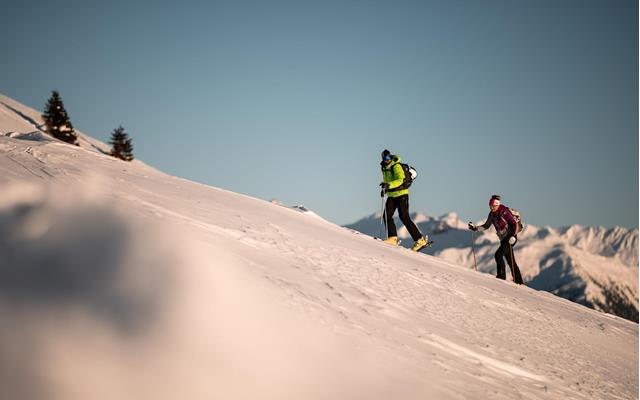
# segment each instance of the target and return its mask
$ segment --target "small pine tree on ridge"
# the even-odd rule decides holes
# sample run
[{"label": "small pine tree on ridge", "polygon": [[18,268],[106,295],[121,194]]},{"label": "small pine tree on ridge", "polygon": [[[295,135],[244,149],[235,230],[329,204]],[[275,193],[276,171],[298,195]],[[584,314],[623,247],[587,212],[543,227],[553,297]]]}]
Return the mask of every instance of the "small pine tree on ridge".
[{"label": "small pine tree on ridge", "polygon": [[134,158],[133,154],[133,150],[132,139],[128,137],[128,135],[121,125],[112,132],[111,139],[109,143],[113,146],[110,154],[115,157],[125,161],[132,161]]},{"label": "small pine tree on ridge", "polygon": [[46,132],[55,138],[68,143],[78,145],[77,140],[78,138],[75,132],[58,91],[54,90],[53,89],[52,94],[47,103],[44,112],[42,116],[45,122]]}]

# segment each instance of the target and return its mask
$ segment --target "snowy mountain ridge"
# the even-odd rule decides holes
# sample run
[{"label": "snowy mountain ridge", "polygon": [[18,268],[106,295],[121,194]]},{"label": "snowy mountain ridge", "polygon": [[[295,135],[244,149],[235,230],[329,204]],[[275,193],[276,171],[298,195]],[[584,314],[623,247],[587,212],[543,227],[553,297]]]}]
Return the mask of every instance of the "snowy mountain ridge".
[{"label": "snowy mountain ridge", "polygon": [[[616,316],[595,311],[545,292],[514,285],[468,269],[468,265],[388,246],[319,218],[301,206],[292,208],[164,174],[139,161],[123,162],[105,154],[105,146],[84,134],[79,147],[55,141],[37,129],[38,112],[0,96],[0,383],[4,397],[15,399],[285,399],[564,399],[635,399],[638,392],[638,325]],[[442,232],[441,241],[458,230],[450,229]]]},{"label": "snowy mountain ridge", "polygon": [[[638,322],[638,229],[572,226],[556,228],[528,225],[519,238],[519,243],[515,248],[515,254],[526,283],[535,289],[545,290],[596,309],[615,314]],[[471,246],[471,235],[466,222],[460,220],[457,214],[452,212],[436,218],[422,213],[412,213],[412,218],[421,230],[431,236],[435,241],[432,254],[447,260],[473,268],[473,250]],[[493,257],[498,241],[493,228],[476,234],[474,243],[479,270],[495,275],[495,262]],[[380,235],[380,212],[364,218],[346,227],[374,236]],[[411,242],[411,238],[401,222],[396,221],[400,238],[407,247]]]},{"label": "snowy mountain ridge", "polygon": [[[559,236],[572,246],[590,253],[607,257],[617,258],[630,267],[638,267],[638,229],[630,229],[617,226],[612,228],[575,225],[560,227],[537,227],[528,223],[526,229],[520,237],[531,237],[535,236],[542,239],[549,235]],[[415,223],[425,223],[425,228],[436,234],[444,232],[450,229],[458,229],[467,230],[467,222],[461,220],[456,212],[451,212],[438,217],[434,217],[420,212],[416,212],[411,215]],[[483,239],[497,244],[498,240],[495,234],[483,235]],[[381,214],[377,213],[365,218],[371,218],[379,222]],[[473,221],[478,224],[485,221]]]}]

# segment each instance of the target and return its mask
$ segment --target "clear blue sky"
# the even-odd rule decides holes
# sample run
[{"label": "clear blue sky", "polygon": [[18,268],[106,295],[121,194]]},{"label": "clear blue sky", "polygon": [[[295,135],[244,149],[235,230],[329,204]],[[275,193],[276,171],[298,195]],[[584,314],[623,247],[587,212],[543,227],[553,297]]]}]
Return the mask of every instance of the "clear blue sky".
[{"label": "clear blue sky", "polygon": [[520,209],[529,224],[558,226],[572,224],[638,227],[638,0],[356,1],[100,2],[78,1],[61,2],[21,0],[3,3],[0,15],[0,92],[37,109],[42,109],[53,88],[59,90],[76,128],[106,142],[112,130],[121,124],[133,138],[135,157],[168,173],[265,199],[277,198],[288,204],[303,204],[336,223],[347,224],[379,209],[379,153],[386,147],[416,167],[420,175],[411,193],[411,210],[437,215],[455,210],[462,218],[477,220],[486,216],[490,194],[503,194],[503,202]]}]

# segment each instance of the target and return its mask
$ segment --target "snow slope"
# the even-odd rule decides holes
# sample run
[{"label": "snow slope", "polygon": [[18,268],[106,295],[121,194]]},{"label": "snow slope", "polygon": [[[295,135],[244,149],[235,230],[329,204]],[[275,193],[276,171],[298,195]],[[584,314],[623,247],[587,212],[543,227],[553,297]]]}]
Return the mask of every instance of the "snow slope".
[{"label": "snow slope", "polygon": [[[571,226],[562,228],[538,227],[529,225],[520,236],[514,252],[527,286],[552,293],[595,309],[613,314],[638,322],[638,229]],[[473,251],[471,244],[471,233],[467,228],[467,223],[460,220],[456,213],[450,213],[437,218],[414,212],[412,217],[422,232],[428,233],[435,243],[430,253],[451,262],[470,268],[474,266]],[[498,240],[492,227],[487,231],[476,233],[474,243],[478,270],[495,275],[496,269],[494,254],[497,249]],[[380,214],[372,214],[346,227],[374,236],[380,235]],[[407,230],[397,220],[398,232],[404,246],[409,246],[412,242]]]},{"label": "snow slope", "polygon": [[37,120],[37,112],[0,97],[20,113],[2,110],[0,125],[0,368],[2,395],[14,399],[212,399],[635,399],[638,393],[638,325],[618,317],[597,312],[548,293],[514,285],[434,257],[388,246],[330,223],[309,213],[163,174],[141,162],[126,163],[102,154],[101,145],[86,136],[80,147],[63,144],[39,134],[19,135],[36,131],[24,116]]}]

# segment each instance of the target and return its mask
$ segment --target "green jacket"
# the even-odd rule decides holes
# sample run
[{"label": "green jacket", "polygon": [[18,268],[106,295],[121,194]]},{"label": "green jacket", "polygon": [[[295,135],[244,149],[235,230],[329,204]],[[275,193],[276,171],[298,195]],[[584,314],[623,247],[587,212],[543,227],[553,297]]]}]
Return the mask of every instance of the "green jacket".
[{"label": "green jacket", "polygon": [[389,188],[387,191],[387,197],[398,197],[409,193],[409,189],[394,190],[394,188],[402,187],[405,177],[405,173],[400,163],[402,159],[398,156],[393,154],[391,162],[387,165],[381,162],[381,169],[384,182],[389,184]]}]

